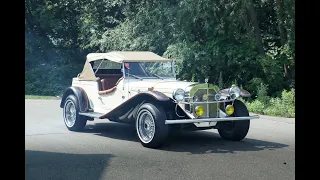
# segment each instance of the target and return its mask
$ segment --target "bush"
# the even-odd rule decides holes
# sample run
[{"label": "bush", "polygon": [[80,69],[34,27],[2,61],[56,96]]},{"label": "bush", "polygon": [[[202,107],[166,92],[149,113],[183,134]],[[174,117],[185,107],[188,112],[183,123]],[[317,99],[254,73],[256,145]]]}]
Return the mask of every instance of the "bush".
[{"label": "bush", "polygon": [[260,84],[257,88],[257,100],[258,100],[262,103],[266,105],[267,104],[268,104],[269,99],[270,99],[267,94],[268,89],[268,85],[264,84],[265,83],[260,83]]},{"label": "bush", "polygon": [[256,95],[257,97],[257,92],[258,86],[260,86],[263,81],[261,78],[255,78],[251,79],[248,83],[245,88],[249,91],[254,99],[255,99]]},{"label": "bush", "polygon": [[25,72],[25,94],[30,95],[37,95],[52,96],[61,95],[65,89],[71,85],[72,79],[74,77],[78,74],[77,73],[81,72],[81,68],[70,64],[71,65],[64,65],[59,67],[59,68],[55,65],[47,64],[49,65],[45,65],[37,67]]},{"label": "bush", "polygon": [[291,89],[290,91],[283,90],[281,94],[281,98],[277,97],[275,98],[271,98],[267,96],[263,99],[262,100],[266,100],[265,102],[261,102],[261,97],[257,99],[250,103],[251,102],[245,102],[247,106],[249,111],[252,112],[260,114],[270,115],[274,116],[291,117],[295,117],[295,89]]},{"label": "bush", "polygon": [[265,114],[277,116],[290,117],[295,117],[295,91],[296,90],[292,89],[289,91],[285,91],[287,90],[282,91],[282,93],[281,98],[272,98],[269,105],[264,111]]},{"label": "bush", "polygon": [[253,112],[261,114],[264,114],[265,104],[259,100],[254,100],[254,101],[250,103],[246,103],[247,105],[247,109],[248,107],[249,112]]}]

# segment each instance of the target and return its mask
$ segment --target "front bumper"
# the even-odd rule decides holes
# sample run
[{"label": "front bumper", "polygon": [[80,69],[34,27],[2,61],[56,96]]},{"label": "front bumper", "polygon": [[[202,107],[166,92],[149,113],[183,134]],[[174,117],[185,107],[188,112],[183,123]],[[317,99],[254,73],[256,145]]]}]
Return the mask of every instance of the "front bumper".
[{"label": "front bumper", "polygon": [[235,117],[230,117],[212,118],[204,118],[198,119],[196,118],[192,119],[188,119],[170,120],[165,120],[165,124],[180,124],[193,123],[210,122],[228,121],[248,120],[253,119],[257,119],[260,117],[257,115],[253,115],[253,116]]}]

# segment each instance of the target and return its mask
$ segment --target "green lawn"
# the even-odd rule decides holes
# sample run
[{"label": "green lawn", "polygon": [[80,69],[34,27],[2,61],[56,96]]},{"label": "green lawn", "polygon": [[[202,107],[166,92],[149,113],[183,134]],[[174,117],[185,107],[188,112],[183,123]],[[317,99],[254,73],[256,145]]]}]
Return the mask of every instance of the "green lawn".
[{"label": "green lawn", "polygon": [[57,97],[53,96],[44,96],[30,95],[25,95],[25,99],[57,99]]}]

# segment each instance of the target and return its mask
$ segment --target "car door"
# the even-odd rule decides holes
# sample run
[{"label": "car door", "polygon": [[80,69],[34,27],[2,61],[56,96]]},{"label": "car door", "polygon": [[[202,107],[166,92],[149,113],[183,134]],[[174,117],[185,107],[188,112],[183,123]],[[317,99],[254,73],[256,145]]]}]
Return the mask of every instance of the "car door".
[{"label": "car door", "polygon": [[116,87],[116,90],[108,94],[104,94],[100,95],[99,96],[101,108],[103,108],[106,112],[106,113],[112,110],[116,107],[123,103],[124,99],[124,92],[122,86],[123,88],[123,80],[120,80],[120,81]]}]

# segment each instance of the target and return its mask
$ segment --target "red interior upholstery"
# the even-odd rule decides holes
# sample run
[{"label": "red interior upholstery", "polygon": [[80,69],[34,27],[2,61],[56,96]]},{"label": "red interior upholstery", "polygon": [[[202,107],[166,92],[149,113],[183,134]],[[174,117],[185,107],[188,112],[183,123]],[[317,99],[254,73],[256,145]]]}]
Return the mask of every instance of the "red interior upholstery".
[{"label": "red interior upholstery", "polygon": [[102,90],[102,86],[101,79],[99,78],[97,80],[99,92],[100,91]]},{"label": "red interior upholstery", "polygon": [[98,80],[99,89],[100,91],[109,89],[113,87],[114,87],[117,82],[122,76],[122,74],[97,74],[96,76],[100,78],[100,80]]}]

